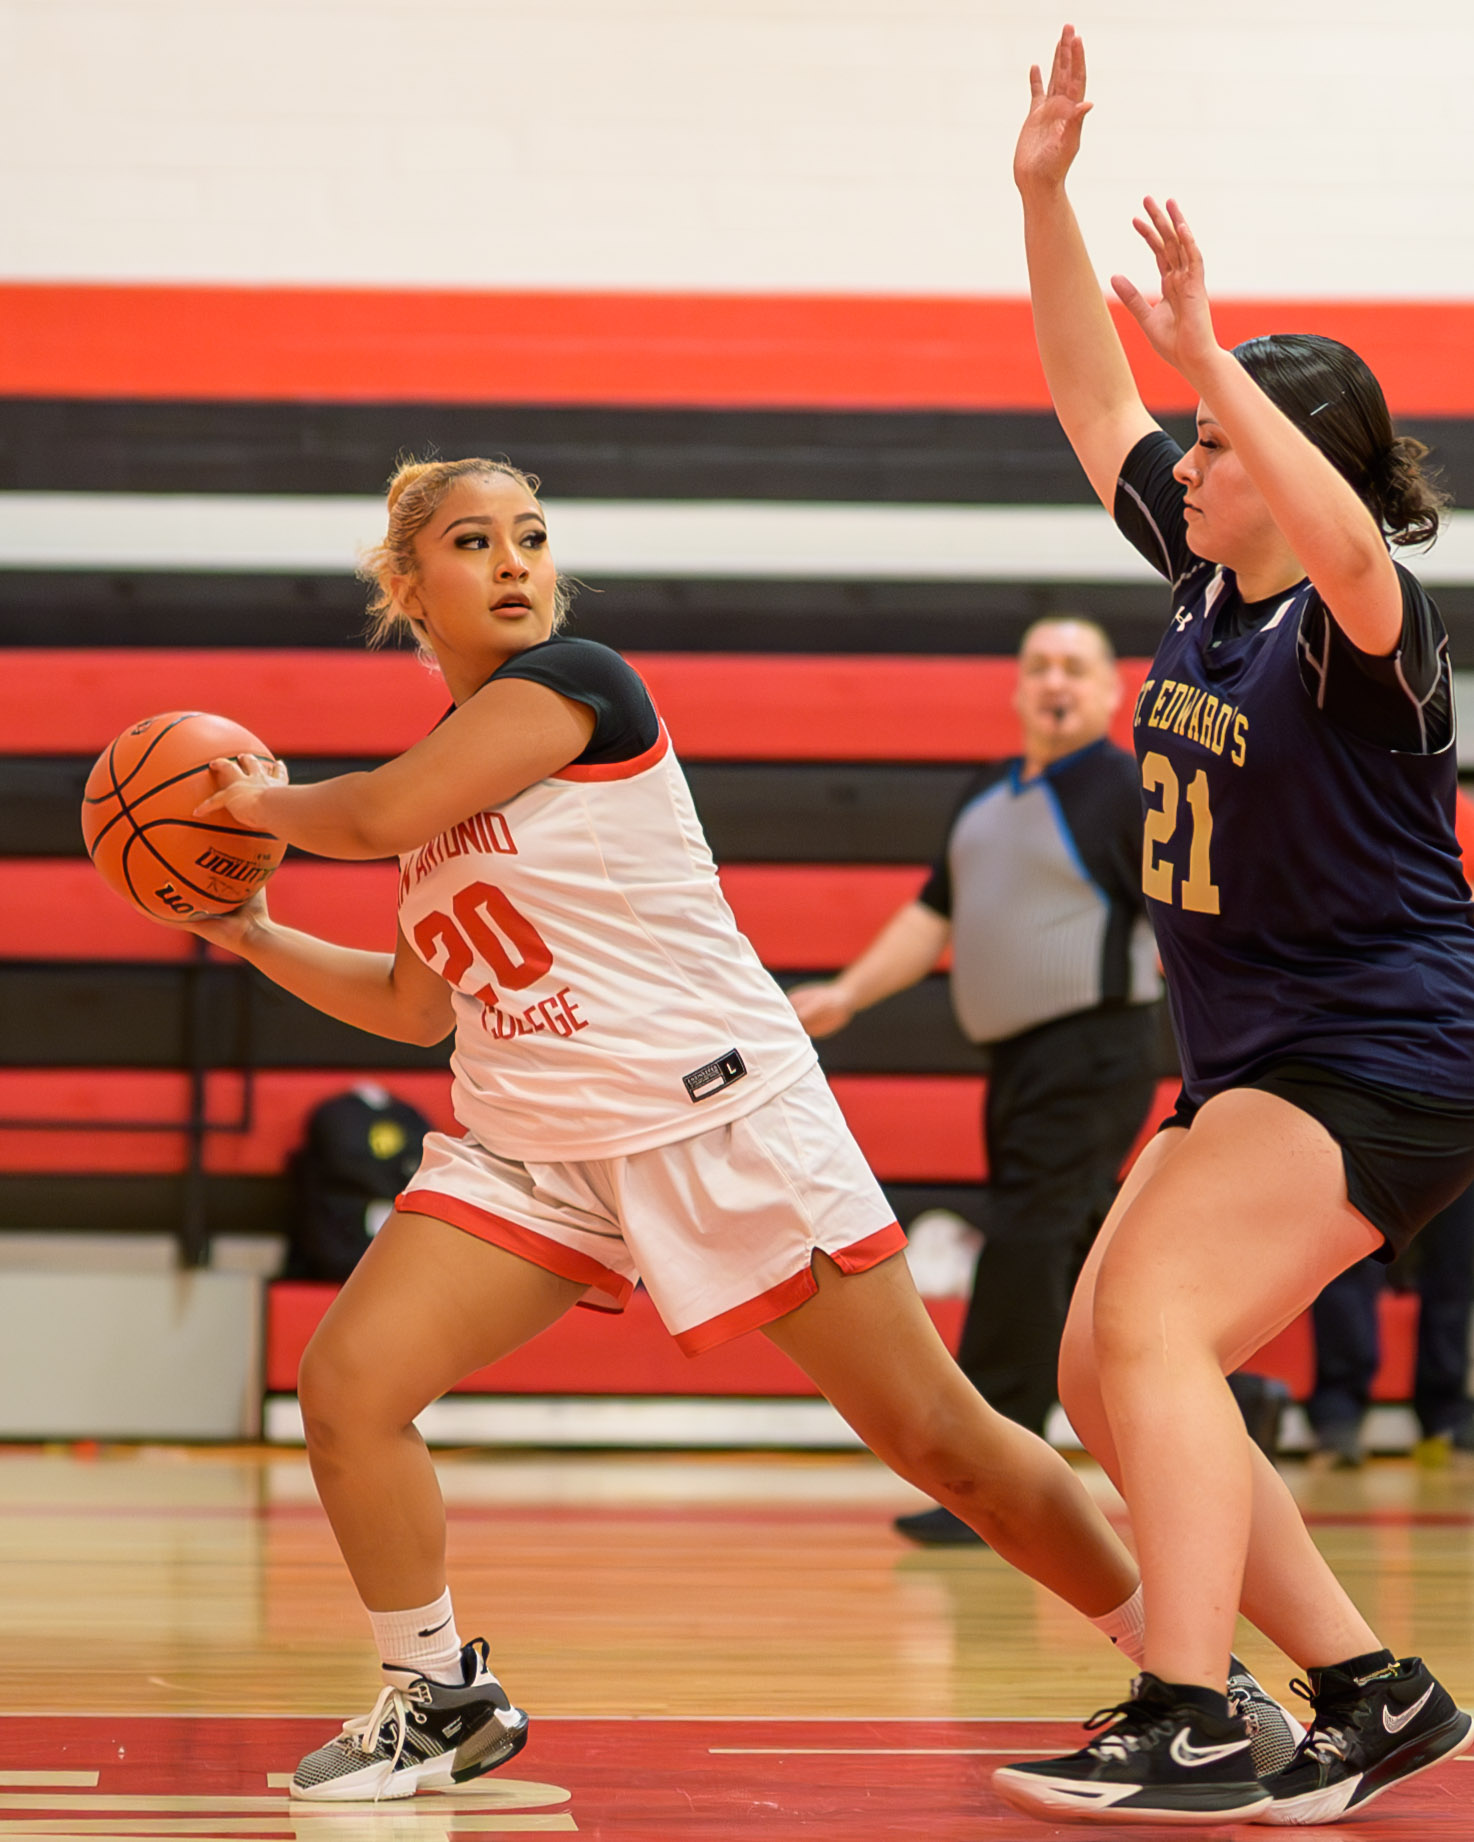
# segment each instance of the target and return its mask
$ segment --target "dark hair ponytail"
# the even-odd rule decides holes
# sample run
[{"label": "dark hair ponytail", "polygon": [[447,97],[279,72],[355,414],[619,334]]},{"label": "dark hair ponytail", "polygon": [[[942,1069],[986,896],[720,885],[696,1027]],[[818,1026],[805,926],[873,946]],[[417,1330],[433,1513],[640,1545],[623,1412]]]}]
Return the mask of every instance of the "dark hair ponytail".
[{"label": "dark hair ponytail", "polygon": [[1430,544],[1438,534],[1440,510],[1450,501],[1421,468],[1427,447],[1412,437],[1396,435],[1381,387],[1371,370],[1353,350],[1337,341],[1317,334],[1269,334],[1237,345],[1233,353],[1270,399],[1352,485],[1393,546]]}]

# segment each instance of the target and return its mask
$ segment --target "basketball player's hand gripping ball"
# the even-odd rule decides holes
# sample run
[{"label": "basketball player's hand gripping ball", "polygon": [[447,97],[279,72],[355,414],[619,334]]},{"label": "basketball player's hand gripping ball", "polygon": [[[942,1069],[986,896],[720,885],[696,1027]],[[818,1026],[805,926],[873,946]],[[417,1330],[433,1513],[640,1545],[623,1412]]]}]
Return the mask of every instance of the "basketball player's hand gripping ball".
[{"label": "basketball player's hand gripping ball", "polygon": [[257,778],[276,785],[286,780],[286,769],[253,733],[225,718],[197,712],[171,712],[143,720],[120,735],[100,756],[86,782],[81,818],[84,840],[92,860],[110,887],[157,920],[190,923],[233,912],[262,888],[285,854],[285,843],[224,809],[199,810],[225,783]]}]

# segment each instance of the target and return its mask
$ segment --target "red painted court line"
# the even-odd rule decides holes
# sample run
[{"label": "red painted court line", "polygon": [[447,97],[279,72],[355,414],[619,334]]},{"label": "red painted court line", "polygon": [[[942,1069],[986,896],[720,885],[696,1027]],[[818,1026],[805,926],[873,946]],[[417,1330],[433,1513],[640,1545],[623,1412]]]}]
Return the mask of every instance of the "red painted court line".
[{"label": "red painted court line", "polygon": [[[327,651],[15,650],[0,654],[10,696],[0,731],[0,753],[90,756],[142,717],[177,709],[202,709],[233,717],[283,756],[378,756],[402,751],[428,732],[447,706],[443,685],[411,656]],[[1007,756],[1017,747],[1017,722],[1010,707],[1016,672],[1012,660],[977,656],[949,657],[634,653],[628,656],[649,687],[680,753],[688,760],[970,761]],[[1132,702],[1148,667],[1140,660],[1123,662],[1125,694],[1113,733],[1126,742]]]},{"label": "red painted court line", "polygon": [[[529,1744],[513,1763],[449,1796],[428,1796],[362,1813],[362,1829],[441,1818],[452,1838],[477,1833],[456,1826],[455,1816],[497,1815],[499,1833],[515,1832],[519,1813],[547,1834],[550,1819],[565,1818],[560,1830],[599,1842],[826,1842],[1019,1842],[1052,1836],[1081,1842],[1100,1833],[1095,1827],[1035,1825],[1004,1807],[991,1790],[990,1774],[1001,1762],[1079,1745],[1082,1731],[1075,1722],[834,1720],[547,1719],[534,1712]],[[354,1808],[295,1805],[267,1782],[338,1731],[336,1718],[57,1715],[0,1718],[0,1768],[97,1774],[94,1785],[0,1791],[0,1836],[69,1821],[107,1834],[107,1823],[145,1819],[152,1799],[199,1798],[190,1818],[194,1835],[239,1835],[244,1817],[262,1838],[292,1836],[295,1822],[318,1817],[325,1831],[360,1814]],[[1468,1842],[1468,1783],[1455,1762],[1390,1792],[1354,1828],[1362,1842],[1394,1837]],[[1119,1842],[1150,1842],[1164,1833],[1160,1826],[1113,1827]],[[1247,1842],[1264,1831],[1238,1825],[1212,1829],[1212,1836]],[[159,1831],[184,1815],[175,1805],[158,1809]]]},{"label": "red painted court line", "polygon": [[1304,1521],[1313,1526],[1379,1527],[1474,1527],[1474,1512],[1404,1510],[1391,1508],[1351,1512],[1302,1512]]},{"label": "red painted court line", "polygon": [[[736,1501],[714,1499],[693,1504],[602,1503],[545,1506],[503,1500],[492,1504],[448,1502],[445,1513],[450,1521],[541,1526],[547,1524],[628,1523],[690,1524],[708,1519],[723,1526],[791,1523],[812,1526],[816,1512],[812,1504],[768,1502],[750,1508]],[[320,1520],[324,1513],[316,1500],[245,1505],[109,1505],[108,1519],[147,1522]],[[1474,1528],[1474,1512],[1424,1512],[1387,1510],[1330,1513],[1300,1512],[1308,1526]],[[887,1519],[887,1513],[864,1504],[826,1503],[822,1509],[825,1522],[870,1528]],[[3,1513],[6,1520],[54,1519],[59,1513],[56,1504],[9,1504]],[[85,1463],[107,1451],[131,1451],[130,1441],[96,1441],[96,1452],[72,1453],[74,1462]],[[0,1454],[35,1452],[41,1442],[0,1444]],[[1108,1519],[1125,1522],[1124,1513],[1107,1507]],[[897,1538],[899,1552],[914,1557],[914,1550]],[[787,1753],[794,1748],[765,1749]]]},{"label": "red painted court line", "polygon": [[[28,396],[880,409],[1047,410],[1026,300],[1016,298],[907,297],[215,286],[12,282],[0,288],[0,394]],[[1328,333],[1358,348],[1381,379],[1396,414],[1474,414],[1474,305],[1466,301],[1215,301],[1215,322],[1228,343],[1272,329]],[[1194,407],[1186,385],[1151,356],[1130,320],[1112,303],[1148,401],[1161,411]]]}]

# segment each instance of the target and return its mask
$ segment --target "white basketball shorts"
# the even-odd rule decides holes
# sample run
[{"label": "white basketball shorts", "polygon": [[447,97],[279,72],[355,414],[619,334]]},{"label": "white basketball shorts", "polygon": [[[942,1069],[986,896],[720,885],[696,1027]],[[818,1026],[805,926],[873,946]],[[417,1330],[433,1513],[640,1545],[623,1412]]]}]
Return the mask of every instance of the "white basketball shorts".
[{"label": "white basketball shorts", "polygon": [[813,1254],[822,1250],[845,1272],[859,1272],[904,1249],[905,1236],[853,1138],[821,1072],[812,1066],[796,1083],[744,1117],[686,1139],[623,1157],[574,1163],[521,1163],[497,1156],[469,1137],[428,1134],[420,1167],[395,1208],[443,1220],[591,1289],[585,1303],[620,1311],[641,1279],[668,1329],[687,1353],[693,1355],[784,1315],[814,1293]]}]

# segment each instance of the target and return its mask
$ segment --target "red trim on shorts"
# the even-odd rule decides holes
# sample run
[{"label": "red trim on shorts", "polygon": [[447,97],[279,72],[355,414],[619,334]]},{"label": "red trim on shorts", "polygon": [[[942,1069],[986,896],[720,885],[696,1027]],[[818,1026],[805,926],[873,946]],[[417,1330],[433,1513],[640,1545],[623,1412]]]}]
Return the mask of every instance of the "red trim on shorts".
[{"label": "red trim on shorts", "polygon": [[587,765],[570,765],[549,778],[556,780],[591,781],[609,781],[634,777],[656,764],[670,749],[670,740],[662,722],[657,742],[637,756],[621,762]]},{"label": "red trim on shorts", "polygon": [[622,1310],[634,1292],[632,1282],[581,1252],[525,1226],[486,1211],[460,1198],[422,1188],[400,1193],[395,1199],[395,1210],[407,1213],[422,1213],[466,1231],[559,1276],[594,1287],[607,1296],[609,1303],[600,1300],[596,1308]]},{"label": "red trim on shorts", "polygon": [[[674,1336],[685,1355],[694,1356],[787,1314],[816,1293],[817,1287],[811,1264],[765,1292]],[[837,1251],[821,1249],[846,1274],[865,1271],[906,1248],[906,1236],[899,1223],[894,1222],[848,1247]]]}]

